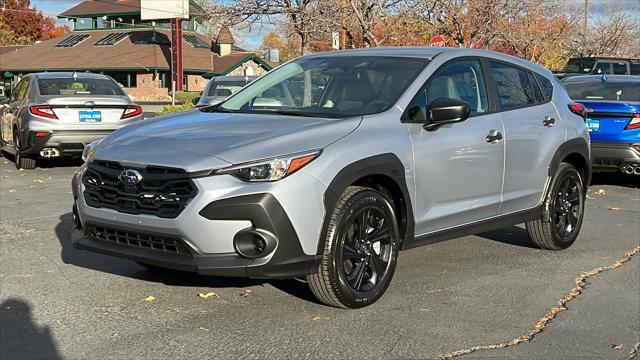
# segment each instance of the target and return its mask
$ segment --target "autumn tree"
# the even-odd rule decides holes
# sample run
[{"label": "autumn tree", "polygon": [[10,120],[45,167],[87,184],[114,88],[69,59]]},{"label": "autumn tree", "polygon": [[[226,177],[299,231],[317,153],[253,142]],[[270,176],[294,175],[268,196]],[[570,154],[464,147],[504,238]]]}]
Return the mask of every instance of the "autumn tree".
[{"label": "autumn tree", "polygon": [[571,49],[576,56],[584,57],[587,56],[601,56],[624,57],[636,58],[640,57],[640,22],[637,16],[633,17],[630,13],[618,11],[605,15],[599,14],[591,17],[586,35],[582,26],[577,26],[570,43]]},{"label": "autumn tree", "polygon": [[260,47],[261,49],[272,48],[276,48],[279,50],[280,60],[281,62],[285,62],[297,56],[298,54],[296,50],[299,46],[299,44],[292,43],[291,41],[286,41],[281,38],[276,32],[270,32],[264,36]]},{"label": "autumn tree", "polygon": [[38,40],[46,40],[63,34],[69,32],[69,28],[65,25],[60,26],[56,26],[54,19],[47,17],[34,7],[31,6],[30,0],[4,0],[3,4],[4,10],[0,11],[0,45],[23,44],[30,44]]}]

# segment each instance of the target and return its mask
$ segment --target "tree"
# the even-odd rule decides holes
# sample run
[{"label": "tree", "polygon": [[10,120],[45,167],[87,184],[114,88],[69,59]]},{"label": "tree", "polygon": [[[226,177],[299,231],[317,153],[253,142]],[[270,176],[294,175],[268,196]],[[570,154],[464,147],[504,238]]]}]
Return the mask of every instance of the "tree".
[{"label": "tree", "polygon": [[640,24],[637,18],[632,17],[629,13],[618,11],[607,16],[601,15],[593,16],[590,20],[591,25],[588,27],[586,37],[584,34],[584,30],[582,26],[576,26],[575,36],[572,38],[571,47],[576,56],[602,56],[625,57],[640,57]]},{"label": "tree", "polygon": [[66,25],[60,26],[56,26],[54,20],[43,15],[42,12],[31,6],[30,0],[4,0],[4,11],[0,11],[0,45],[21,44],[30,44],[38,40],[45,40],[65,33],[70,30]]},{"label": "tree", "polygon": [[232,25],[243,24],[249,27],[266,22],[279,23],[286,22],[285,29],[300,38],[300,50],[303,55],[309,52],[309,43],[312,36],[317,33],[325,31],[323,24],[319,20],[318,1],[312,0],[233,0],[217,3],[212,5],[207,8],[208,12],[226,19]]},{"label": "tree", "polygon": [[291,44],[291,41],[286,42],[275,32],[270,32],[264,36],[260,47],[261,49],[272,48],[276,48],[279,50],[280,60],[281,62],[285,62],[295,57],[295,50],[291,48],[294,47],[296,48],[300,45],[296,44]]}]

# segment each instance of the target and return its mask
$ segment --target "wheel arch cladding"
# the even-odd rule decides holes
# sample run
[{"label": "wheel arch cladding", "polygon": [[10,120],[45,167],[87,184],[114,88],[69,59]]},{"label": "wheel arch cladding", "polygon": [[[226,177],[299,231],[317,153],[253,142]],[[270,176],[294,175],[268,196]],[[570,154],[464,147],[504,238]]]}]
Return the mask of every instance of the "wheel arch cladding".
[{"label": "wheel arch cladding", "polygon": [[589,152],[589,147],[585,139],[580,138],[576,138],[563,143],[556,151],[549,167],[549,176],[553,176],[560,163],[565,162],[574,166],[582,176],[585,190],[586,191],[591,179],[591,175],[592,167]]},{"label": "wheel arch cladding", "polygon": [[413,238],[414,234],[414,219],[410,196],[406,183],[404,166],[396,154],[386,153],[362,159],[350,164],[342,169],[332,180],[324,194],[325,215],[316,253],[321,255],[324,250],[329,220],[339,198],[349,186],[356,185],[371,187],[390,197],[398,218],[402,243]]}]

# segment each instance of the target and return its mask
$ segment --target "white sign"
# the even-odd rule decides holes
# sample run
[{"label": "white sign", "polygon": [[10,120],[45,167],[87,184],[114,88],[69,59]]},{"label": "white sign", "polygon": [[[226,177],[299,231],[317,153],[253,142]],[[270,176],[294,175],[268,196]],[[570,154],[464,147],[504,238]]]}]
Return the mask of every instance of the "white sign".
[{"label": "white sign", "polygon": [[189,18],[189,0],[140,0],[141,14],[141,20],[155,20],[175,18]]},{"label": "white sign", "polygon": [[335,50],[339,50],[340,48],[340,43],[339,45],[340,39],[340,33],[335,31],[333,31],[331,35],[332,35],[332,49]]}]

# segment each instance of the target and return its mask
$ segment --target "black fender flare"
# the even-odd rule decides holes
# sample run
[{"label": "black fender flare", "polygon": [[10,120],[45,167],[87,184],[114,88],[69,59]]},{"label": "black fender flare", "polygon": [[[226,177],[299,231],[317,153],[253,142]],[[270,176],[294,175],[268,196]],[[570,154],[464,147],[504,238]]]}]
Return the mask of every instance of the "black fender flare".
[{"label": "black fender flare", "polygon": [[385,153],[362,159],[348,165],[338,172],[329,185],[324,195],[324,200],[325,214],[317,248],[317,254],[320,255],[323,253],[327,236],[328,224],[339,198],[347,188],[359,180],[369,176],[380,175],[385,176],[393,180],[400,189],[404,200],[402,204],[397,204],[402,211],[402,217],[403,221],[399,222],[401,234],[404,234],[402,241],[403,244],[407,243],[413,239],[414,235],[414,218],[410,195],[406,182],[404,165],[396,155],[391,153]]},{"label": "black fender flare", "polygon": [[562,160],[573,154],[577,154],[582,157],[585,166],[584,183],[585,191],[586,191],[591,180],[592,172],[592,166],[590,154],[589,145],[585,139],[581,138],[575,138],[565,142],[560,146],[559,146],[554,155],[549,166],[548,173],[549,176],[553,176]]}]

